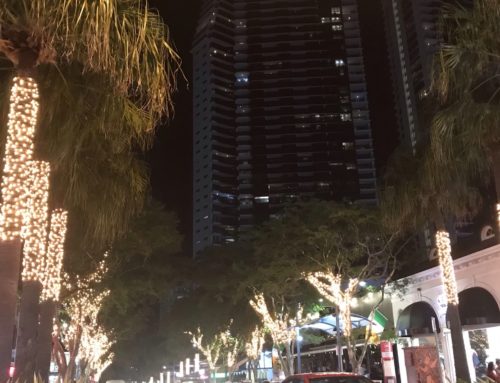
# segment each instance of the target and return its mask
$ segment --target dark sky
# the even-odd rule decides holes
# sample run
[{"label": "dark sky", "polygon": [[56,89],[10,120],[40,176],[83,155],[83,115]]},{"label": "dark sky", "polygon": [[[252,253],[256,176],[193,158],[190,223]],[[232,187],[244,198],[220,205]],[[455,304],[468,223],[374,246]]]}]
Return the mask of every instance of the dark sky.
[{"label": "dark sky", "polygon": [[[151,180],[154,197],[164,203],[168,209],[176,211],[180,219],[180,229],[186,240],[185,250],[189,252],[191,241],[192,171],[192,111],[191,92],[186,82],[180,79],[178,92],[175,97],[175,116],[168,124],[159,128],[155,144],[148,157],[151,167]],[[396,145],[398,136],[393,112],[392,93],[385,41],[383,17],[380,0],[359,0],[361,25],[369,98],[378,174],[380,176],[390,154]],[[189,80],[191,79],[192,65],[190,50],[199,10],[200,0],[152,0],[151,5],[159,10],[171,33],[172,38],[183,61],[183,70]]]},{"label": "dark sky", "polygon": [[[159,127],[155,144],[149,155],[149,161],[151,165],[151,180],[154,197],[164,203],[169,210],[174,210],[180,218],[180,230],[186,238],[186,244],[189,248],[191,232],[192,176],[192,113],[190,84],[179,77],[178,91],[174,98],[175,108],[175,116],[167,125]],[[196,21],[198,16],[199,0],[155,0],[150,2],[152,6],[158,9],[169,27],[171,36],[183,61],[183,71],[190,81],[192,66],[190,49]]]}]

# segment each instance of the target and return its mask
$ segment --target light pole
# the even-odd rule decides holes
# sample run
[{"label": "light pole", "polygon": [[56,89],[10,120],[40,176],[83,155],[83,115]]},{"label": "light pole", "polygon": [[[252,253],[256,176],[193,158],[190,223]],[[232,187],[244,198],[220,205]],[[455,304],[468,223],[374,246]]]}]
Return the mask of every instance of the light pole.
[{"label": "light pole", "polygon": [[343,370],[342,349],[340,331],[339,305],[338,307],[338,305],[335,306],[336,326],[336,347],[337,357],[338,371],[340,372],[344,371]]},{"label": "light pole", "polygon": [[302,338],[300,334],[300,328],[298,325],[296,328],[296,339],[297,359],[297,373],[301,374],[301,342]]}]

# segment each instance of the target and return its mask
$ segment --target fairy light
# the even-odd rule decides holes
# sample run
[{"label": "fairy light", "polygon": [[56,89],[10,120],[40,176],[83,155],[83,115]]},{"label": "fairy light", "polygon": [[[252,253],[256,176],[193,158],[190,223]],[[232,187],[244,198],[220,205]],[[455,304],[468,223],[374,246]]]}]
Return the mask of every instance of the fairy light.
[{"label": "fairy light", "polygon": [[88,367],[95,377],[100,376],[103,371],[111,364],[114,356],[111,350],[114,343],[101,326],[98,319],[104,300],[108,297],[111,292],[107,289],[103,291],[99,290],[99,286],[102,282],[108,270],[106,263],[106,259],[107,253],[104,258],[97,266],[95,272],[84,278],[80,277],[76,277],[72,280],[65,274],[63,280],[65,289],[70,293],[67,298],[63,303],[68,315],[71,319],[69,323],[65,323],[65,330],[61,332],[61,325],[58,328],[60,332],[59,336],[65,345],[73,344],[79,340],[80,347],[78,351],[80,358]]},{"label": "fairy light", "polygon": [[306,275],[305,274],[305,279],[326,299],[331,302],[336,304],[338,309],[338,314],[341,320],[344,324],[344,335],[349,338],[352,333],[351,306],[353,302],[353,298],[358,288],[360,282],[358,278],[350,278],[346,288],[342,290],[342,276],[331,272],[316,272]]},{"label": "fairy light", "polygon": [[203,354],[211,371],[214,371],[223,351],[227,351],[227,355],[228,367],[232,367],[235,363],[240,344],[239,340],[231,336],[230,327],[232,323],[232,319],[226,329],[218,333],[209,340],[204,340],[204,336],[199,326],[195,332],[188,331],[184,333],[190,336],[192,345]]},{"label": "fairy light", "polygon": [[250,337],[250,339],[245,345],[245,351],[247,356],[249,360],[254,361],[259,360],[260,356],[264,342],[263,331],[257,325]]},{"label": "fairy light", "polygon": [[10,98],[10,107],[8,117],[8,125],[3,174],[1,186],[3,203],[0,210],[0,235],[2,240],[14,240],[20,237],[23,224],[23,216],[28,204],[30,170],[29,161],[33,158],[34,138],[39,104],[38,101],[39,97],[37,83],[31,77],[14,77]]},{"label": "fairy light", "polygon": [[496,206],[497,220],[497,224],[500,228],[500,203],[497,203]]},{"label": "fairy light", "polygon": [[23,281],[44,281],[46,257],[46,246],[48,219],[48,204],[49,186],[50,166],[47,162],[39,161],[30,161],[30,184],[31,184],[28,202],[28,208],[24,215],[24,222],[21,236],[25,239],[23,251],[24,252],[22,278]]},{"label": "fairy light", "polygon": [[61,288],[61,272],[64,253],[64,244],[66,235],[67,223],[67,212],[61,209],[57,209],[52,212],[50,223],[50,229],[46,260],[46,264],[44,276],[44,288],[42,294],[42,300],[49,300],[58,301]]},{"label": "fairy light", "polygon": [[454,305],[458,305],[459,301],[455,274],[453,262],[451,255],[451,244],[449,234],[447,231],[440,230],[436,232],[435,238],[438,256],[442,277],[442,279],[448,303]]},{"label": "fairy light", "polygon": [[[295,329],[297,322],[294,318],[290,316],[288,312],[283,311],[272,314],[265,300],[264,295],[261,293],[256,295],[249,302],[250,305],[261,318],[265,328],[268,330],[276,344],[289,344],[294,341],[296,337],[296,333]],[[300,319],[302,315],[302,311],[301,310],[297,315]]]}]

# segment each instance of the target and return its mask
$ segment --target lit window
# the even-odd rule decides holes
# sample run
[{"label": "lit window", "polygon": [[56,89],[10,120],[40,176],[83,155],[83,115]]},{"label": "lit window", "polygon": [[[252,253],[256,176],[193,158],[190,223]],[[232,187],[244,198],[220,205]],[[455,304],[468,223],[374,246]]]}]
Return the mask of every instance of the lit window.
[{"label": "lit window", "polygon": [[342,145],[343,149],[346,150],[350,150],[354,148],[354,143],[352,142],[343,142]]},{"label": "lit window", "polygon": [[335,31],[341,31],[342,29],[342,25],[332,25],[332,30]]},{"label": "lit window", "polygon": [[269,203],[269,196],[256,196],[255,199],[256,202],[259,203]]},{"label": "lit window", "polygon": [[345,64],[344,60],[340,59],[336,59],[338,60],[335,60],[335,64],[337,67],[341,67],[345,66]]},{"label": "lit window", "polygon": [[240,72],[236,73],[236,83],[239,84],[245,84],[249,82],[249,76],[248,72]]},{"label": "lit window", "polygon": [[349,113],[341,113],[340,115],[341,121],[347,122],[345,121],[351,121],[352,119],[351,114]]}]

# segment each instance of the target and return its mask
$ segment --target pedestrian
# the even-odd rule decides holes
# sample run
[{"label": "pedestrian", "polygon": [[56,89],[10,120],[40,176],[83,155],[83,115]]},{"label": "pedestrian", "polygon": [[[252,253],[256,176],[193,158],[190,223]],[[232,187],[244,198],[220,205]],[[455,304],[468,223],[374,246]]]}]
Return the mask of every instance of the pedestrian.
[{"label": "pedestrian", "polygon": [[495,366],[493,362],[489,362],[487,368],[487,377],[493,381],[493,382],[500,383],[499,379],[499,375],[497,373],[495,369]]}]

